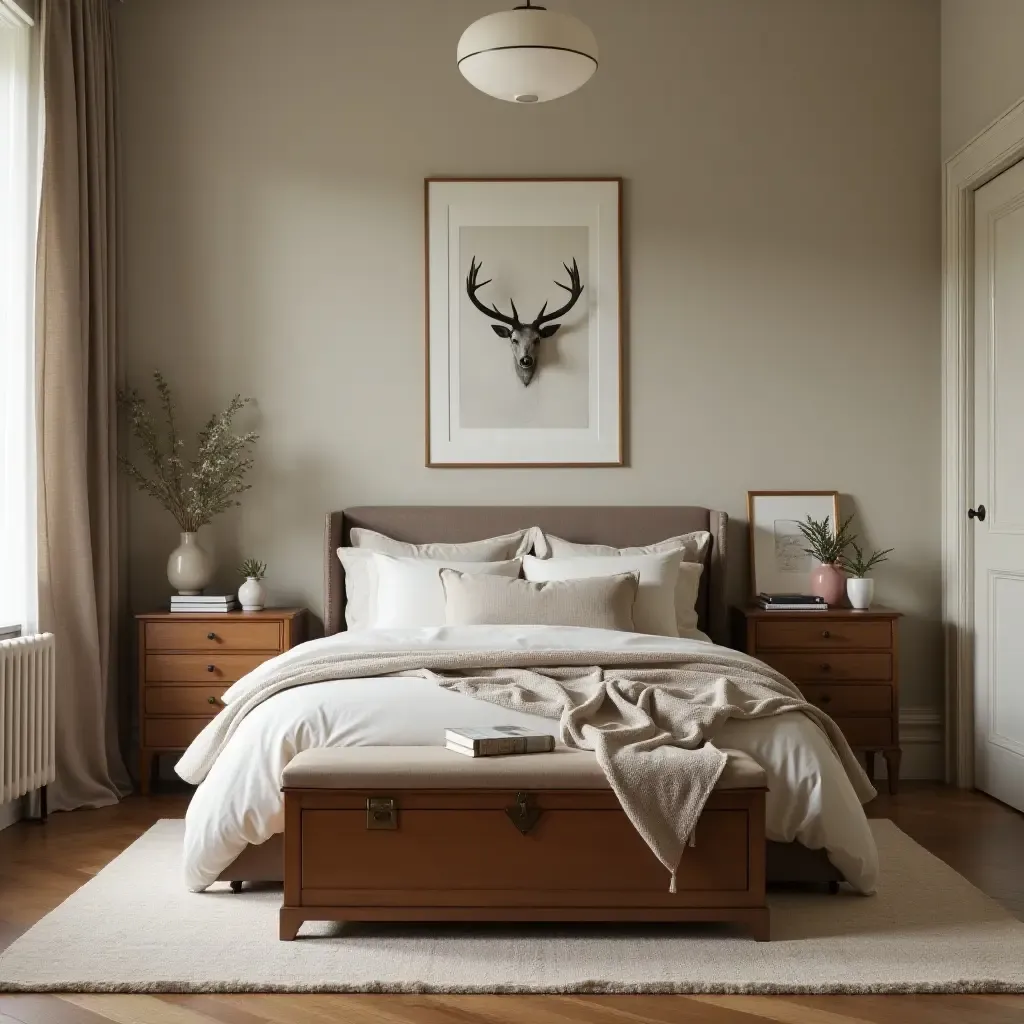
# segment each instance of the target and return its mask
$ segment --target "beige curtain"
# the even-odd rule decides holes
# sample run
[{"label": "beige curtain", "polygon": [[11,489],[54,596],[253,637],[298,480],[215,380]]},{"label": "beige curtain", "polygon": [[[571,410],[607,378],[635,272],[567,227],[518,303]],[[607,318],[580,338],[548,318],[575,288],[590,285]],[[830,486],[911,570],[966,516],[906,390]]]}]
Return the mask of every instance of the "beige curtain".
[{"label": "beige curtain", "polygon": [[129,785],[117,746],[117,591],[116,422],[118,262],[118,203],[117,112],[113,31],[107,0],[43,0],[41,24],[45,127],[37,277],[37,346],[39,449],[39,555],[41,627],[57,637],[57,770],[50,803],[56,809],[101,806],[115,802]]}]

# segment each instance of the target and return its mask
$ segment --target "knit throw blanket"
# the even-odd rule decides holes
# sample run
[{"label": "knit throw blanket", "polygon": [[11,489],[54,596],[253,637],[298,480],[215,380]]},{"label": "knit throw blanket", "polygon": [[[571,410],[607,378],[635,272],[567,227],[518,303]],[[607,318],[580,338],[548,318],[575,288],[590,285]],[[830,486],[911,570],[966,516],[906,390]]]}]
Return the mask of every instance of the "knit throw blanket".
[{"label": "knit throw blanket", "polygon": [[787,713],[804,713],[825,732],[862,802],[874,797],[874,790],[838,727],[822,711],[805,701],[792,683],[766,665],[716,646],[697,653],[616,652],[610,666],[608,650],[415,650],[380,655],[331,647],[329,640],[306,645],[262,665],[228,690],[225,709],[204,729],[176,765],[177,774],[192,784],[201,782],[245,715],[274,694],[295,686],[349,678],[420,675],[442,687],[507,708],[560,721],[561,740],[570,747],[593,751],[627,817],[673,877],[703,808],[726,764],[726,755],[713,744],[715,732],[727,719],[759,719]]}]

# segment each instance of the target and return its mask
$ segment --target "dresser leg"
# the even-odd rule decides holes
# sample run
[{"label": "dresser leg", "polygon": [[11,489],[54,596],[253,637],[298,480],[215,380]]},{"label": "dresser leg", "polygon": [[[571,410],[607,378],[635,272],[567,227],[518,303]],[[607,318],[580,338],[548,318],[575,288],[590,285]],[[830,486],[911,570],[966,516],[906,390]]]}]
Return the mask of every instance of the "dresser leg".
[{"label": "dresser leg", "polygon": [[302,916],[295,909],[283,908],[279,912],[279,939],[283,941],[291,941],[296,939],[298,931],[303,921]]},{"label": "dresser leg", "polygon": [[864,751],[865,771],[869,780],[873,784],[874,782],[874,775],[875,759],[877,751],[873,750]]},{"label": "dresser leg", "polygon": [[891,795],[895,795],[898,790],[898,783],[902,752],[899,748],[892,748],[884,751],[884,756],[886,761],[888,777],[888,790]]}]

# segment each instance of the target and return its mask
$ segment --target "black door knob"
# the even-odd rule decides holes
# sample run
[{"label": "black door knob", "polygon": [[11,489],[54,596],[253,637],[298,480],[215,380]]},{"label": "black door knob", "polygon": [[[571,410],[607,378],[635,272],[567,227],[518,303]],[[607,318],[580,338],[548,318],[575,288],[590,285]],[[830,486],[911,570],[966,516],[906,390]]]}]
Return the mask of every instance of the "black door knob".
[{"label": "black door knob", "polygon": [[984,522],[986,518],[986,507],[981,503],[976,510],[972,508],[968,509],[968,516],[971,520],[977,518],[979,522]]},{"label": "black door knob", "polygon": [[206,667],[206,672],[211,673],[215,672],[215,665],[209,663]]}]

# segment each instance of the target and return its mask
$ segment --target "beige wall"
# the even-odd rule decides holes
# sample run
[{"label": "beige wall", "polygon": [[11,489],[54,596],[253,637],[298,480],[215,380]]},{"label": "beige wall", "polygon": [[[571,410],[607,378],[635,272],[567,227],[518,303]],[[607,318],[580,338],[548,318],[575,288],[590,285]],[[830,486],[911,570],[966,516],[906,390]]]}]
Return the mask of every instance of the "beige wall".
[{"label": "beige wall", "polygon": [[[321,608],[321,523],[326,510],[361,503],[699,503],[745,518],[746,489],[839,488],[873,544],[897,548],[878,578],[882,600],[906,611],[904,704],[941,704],[939,605],[939,12],[932,0],[559,0],[558,7],[584,15],[602,43],[602,69],[581,92],[558,102],[526,110],[478,95],[457,74],[453,53],[462,28],[501,3],[459,0],[133,0],[117,9],[122,47],[126,189],[128,369],[134,381],[160,366],[178,390],[192,424],[237,391],[258,397],[259,462],[243,507],[208,530],[225,569],[247,554],[267,559],[273,597]],[[625,178],[629,469],[585,471],[442,471],[423,468],[423,176],[446,175],[621,175]],[[166,602],[165,558],[176,541],[171,518],[141,496],[131,504],[131,601],[137,610]],[[743,594],[747,553],[734,530],[732,586]]]},{"label": "beige wall", "polygon": [[951,156],[1011,106],[1024,97],[1024,2],[1020,0],[941,0],[942,155],[944,159]]}]

